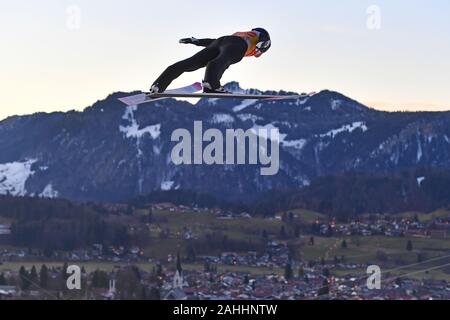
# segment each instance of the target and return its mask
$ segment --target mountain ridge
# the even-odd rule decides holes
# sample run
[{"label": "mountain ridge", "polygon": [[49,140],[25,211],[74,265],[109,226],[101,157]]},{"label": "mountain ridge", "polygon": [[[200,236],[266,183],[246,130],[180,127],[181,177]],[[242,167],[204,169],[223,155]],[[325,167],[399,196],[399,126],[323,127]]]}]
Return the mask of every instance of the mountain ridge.
[{"label": "mountain ridge", "polygon": [[[249,200],[261,193],[280,188],[300,188],[309,184],[314,179],[324,175],[355,171],[380,172],[398,171],[419,166],[432,166],[444,169],[450,169],[450,112],[389,112],[375,110],[337,92],[324,90],[313,97],[282,101],[249,101],[202,99],[194,103],[169,99],[138,107],[125,107],[117,98],[128,95],[124,92],[115,92],[80,111],[41,113],[24,116],[12,116],[0,122],[0,193],[65,197],[72,200],[121,201],[157,190],[184,189],[210,193],[226,200]],[[171,133],[178,128],[185,128],[192,132],[194,121],[203,121],[205,128],[217,128],[222,131],[231,128],[251,129],[270,126],[279,129],[283,138],[280,142],[281,171],[273,177],[260,177],[259,168],[251,165],[176,166],[170,163],[170,152],[174,144],[170,140]],[[252,93],[289,94],[283,91],[260,91],[256,89],[242,89],[237,82],[230,82],[226,88]]]}]

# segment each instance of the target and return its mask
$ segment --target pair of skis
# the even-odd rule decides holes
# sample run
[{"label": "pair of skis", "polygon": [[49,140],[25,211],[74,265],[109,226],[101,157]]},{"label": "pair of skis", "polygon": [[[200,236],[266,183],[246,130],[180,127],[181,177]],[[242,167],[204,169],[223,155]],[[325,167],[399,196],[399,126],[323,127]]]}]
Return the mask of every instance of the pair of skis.
[{"label": "pair of skis", "polygon": [[188,86],[176,89],[168,90],[162,93],[157,93],[153,94],[147,93],[143,93],[127,97],[119,98],[119,100],[129,106],[132,106],[147,103],[169,98],[189,98],[230,99],[255,100],[280,100],[306,98],[313,96],[316,92],[298,95],[287,95],[283,96],[277,95],[261,95],[239,94],[231,93],[233,94],[207,93],[197,93],[202,90],[202,84],[198,82]]}]

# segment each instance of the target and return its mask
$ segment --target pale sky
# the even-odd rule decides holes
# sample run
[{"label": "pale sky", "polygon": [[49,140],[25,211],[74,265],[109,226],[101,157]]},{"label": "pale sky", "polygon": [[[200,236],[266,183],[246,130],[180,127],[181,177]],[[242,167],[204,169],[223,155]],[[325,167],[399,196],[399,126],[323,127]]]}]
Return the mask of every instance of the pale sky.
[{"label": "pale sky", "polygon": [[[116,91],[147,90],[156,77],[170,64],[193,55],[200,49],[194,46],[177,44],[181,37],[217,37],[262,26],[271,32],[273,44],[271,50],[260,59],[248,58],[227,70],[222,82],[239,81],[242,87],[306,92],[327,89],[338,91],[352,98],[376,108],[387,110],[450,110],[450,1],[446,0],[339,0],[276,0],[180,1],[126,0],[0,0],[0,89],[1,95],[0,120],[10,115],[47,111],[80,110]],[[187,73],[173,83],[172,87],[181,86],[203,79],[202,71]],[[376,19],[376,11],[367,10],[373,4],[380,9],[380,20]],[[379,29],[368,28],[368,19],[371,26],[380,25]]]}]

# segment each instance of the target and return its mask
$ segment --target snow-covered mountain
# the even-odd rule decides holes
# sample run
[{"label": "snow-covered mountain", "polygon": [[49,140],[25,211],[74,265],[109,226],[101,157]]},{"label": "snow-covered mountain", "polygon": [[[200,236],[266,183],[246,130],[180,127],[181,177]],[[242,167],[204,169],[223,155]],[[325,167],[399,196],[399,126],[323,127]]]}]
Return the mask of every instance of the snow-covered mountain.
[{"label": "snow-covered mountain", "polygon": [[[169,99],[138,107],[126,107],[116,99],[131,93],[115,93],[80,112],[54,113],[11,117],[0,122],[0,194],[58,196],[76,200],[119,201],[156,190],[187,189],[208,193],[227,199],[249,198],[263,191],[305,186],[314,178],[325,174],[349,171],[394,171],[420,166],[450,168],[450,112],[389,113],[373,110],[336,92],[323,91],[313,97],[294,100],[261,102],[255,101],[204,99],[193,105],[188,102]],[[278,128],[280,132],[280,171],[275,176],[260,176],[260,167],[252,165],[173,165],[170,156],[174,144],[170,138],[174,129],[183,128],[192,131],[195,120],[203,121],[204,131],[208,128],[226,129],[231,128],[253,129],[264,128]],[[235,91],[257,93],[261,91],[241,89],[236,82],[226,85]]]}]

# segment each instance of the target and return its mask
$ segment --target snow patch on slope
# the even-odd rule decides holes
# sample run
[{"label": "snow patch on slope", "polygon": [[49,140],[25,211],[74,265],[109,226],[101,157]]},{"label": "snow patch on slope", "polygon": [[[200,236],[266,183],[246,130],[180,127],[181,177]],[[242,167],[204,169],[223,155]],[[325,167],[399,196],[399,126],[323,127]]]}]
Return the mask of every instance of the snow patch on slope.
[{"label": "snow patch on slope", "polygon": [[[266,140],[276,141],[279,143],[283,142],[287,135],[285,134],[279,133],[279,129],[271,123],[268,124],[263,126],[257,125],[255,124],[251,129],[252,132],[256,135]],[[277,132],[280,134],[275,134]],[[276,130],[277,131],[272,131],[272,130]]]},{"label": "snow patch on slope", "polygon": [[10,194],[14,196],[25,196],[27,192],[25,188],[25,184],[29,177],[35,173],[31,169],[32,164],[38,160],[36,159],[31,159],[21,162],[15,162],[0,164],[0,194]]},{"label": "snow patch on slope", "polygon": [[425,177],[421,176],[423,177],[418,177],[417,179],[417,183],[420,188],[422,184],[422,183],[425,179]]},{"label": "snow patch on slope", "polygon": [[134,122],[130,125],[126,127],[121,126],[120,131],[125,134],[127,138],[135,138],[139,139],[143,137],[146,133],[150,135],[152,139],[156,139],[160,136],[161,130],[161,124],[159,124],[148,126],[144,128],[140,129],[139,128],[138,124]]},{"label": "snow patch on slope", "polygon": [[417,156],[416,158],[418,164],[422,158],[423,154],[422,147],[420,139],[420,134],[418,131],[417,136],[417,141],[418,147],[417,152]]},{"label": "snow patch on slope", "polygon": [[450,140],[448,136],[446,135],[444,135],[444,138],[446,142],[450,144]]},{"label": "snow patch on slope", "polygon": [[234,112],[239,112],[252,105],[256,103],[259,100],[252,99],[254,100],[245,100],[240,104],[232,108]]},{"label": "snow patch on slope", "polygon": [[234,123],[235,120],[231,115],[227,114],[222,113],[218,114],[214,114],[212,117],[211,122],[215,124],[222,124],[220,123],[229,124]]},{"label": "snow patch on slope", "polygon": [[295,100],[297,101],[293,102],[289,102],[288,104],[290,105],[294,105],[298,107],[303,105],[307,103],[309,101],[309,97],[305,97],[307,98],[299,98]]},{"label": "snow patch on slope", "polygon": [[236,116],[240,119],[240,120],[244,122],[248,120],[250,120],[254,123],[258,120],[262,120],[263,118],[257,116],[252,114],[240,114]]},{"label": "snow patch on slope", "polygon": [[307,141],[308,140],[302,139],[297,139],[299,140],[294,140],[282,141],[282,146],[286,147],[293,148],[300,150],[306,145]]},{"label": "snow patch on slope", "polygon": [[330,101],[331,105],[331,109],[334,111],[338,110],[343,103],[343,101],[341,100],[336,100],[334,99]]},{"label": "snow patch on slope", "polygon": [[[263,126],[259,125],[254,125],[250,130],[257,136],[266,140],[275,141],[279,143],[282,147],[293,148],[300,150],[307,144],[307,140],[303,139],[293,140],[286,140],[287,134],[281,133],[278,127],[276,127],[272,122]],[[274,133],[278,132],[278,134]],[[277,131],[270,131],[275,130]]]},{"label": "snow patch on slope", "polygon": [[124,126],[120,125],[119,130],[124,134],[126,138],[132,138],[136,139],[136,144],[138,163],[137,161],[138,168],[139,178],[137,182],[138,188],[139,193],[142,193],[143,187],[144,179],[142,175],[143,167],[142,156],[143,158],[143,152],[141,148],[141,140],[145,135],[149,135],[154,140],[160,137],[161,131],[161,124],[152,125],[144,128],[140,129],[135,118],[134,113],[137,109],[137,106],[128,106],[125,111],[124,115],[122,117],[123,120],[127,120],[130,124],[128,126]]},{"label": "snow patch on slope", "polygon": [[163,191],[167,191],[172,190],[173,187],[175,183],[174,181],[163,181],[161,184],[161,190]]},{"label": "snow patch on slope", "polygon": [[142,138],[145,134],[149,134],[152,139],[157,139],[160,135],[161,131],[161,124],[152,125],[144,128],[140,129],[134,116],[134,111],[137,111],[137,106],[128,106],[122,118],[123,119],[128,121],[131,123],[127,126],[119,126],[120,132],[124,133],[127,138],[134,138],[138,139]]},{"label": "snow patch on slope", "polygon": [[39,196],[45,198],[54,198],[58,197],[59,193],[58,191],[54,189],[52,184],[51,183],[47,185]]},{"label": "snow patch on slope", "polygon": [[213,106],[217,105],[217,101],[220,99],[217,98],[211,98],[206,100],[209,102],[207,103]]},{"label": "snow patch on slope", "polygon": [[365,132],[369,129],[368,128],[365,123],[366,122],[354,122],[354,123],[346,125],[343,126],[337,129],[334,129],[324,134],[321,134],[320,137],[329,137],[333,138],[341,133],[346,132],[347,132],[351,133],[357,129],[361,129],[364,133]]}]

